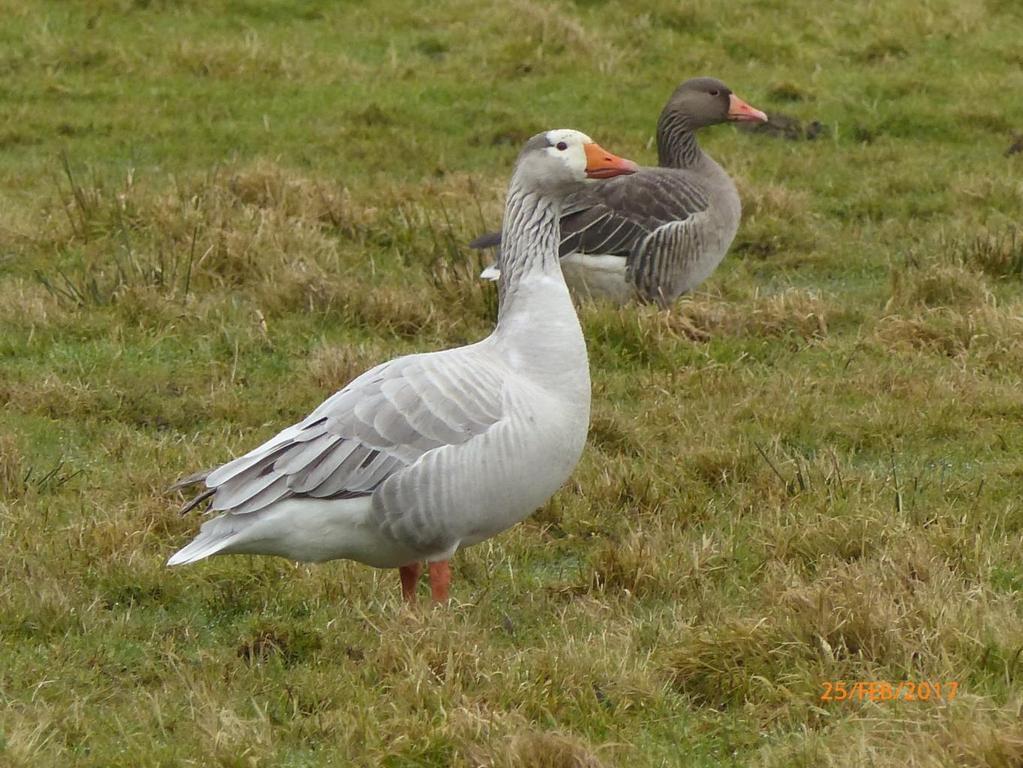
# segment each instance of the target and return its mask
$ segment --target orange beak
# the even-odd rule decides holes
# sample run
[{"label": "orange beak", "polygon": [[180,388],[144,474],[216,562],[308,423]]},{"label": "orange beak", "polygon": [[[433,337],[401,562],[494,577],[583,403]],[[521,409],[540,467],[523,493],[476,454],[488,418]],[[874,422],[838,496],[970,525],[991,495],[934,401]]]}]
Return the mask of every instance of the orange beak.
[{"label": "orange beak", "polygon": [[768,122],[768,117],[764,112],[752,107],[734,94],[730,94],[730,101],[728,116],[729,121],[754,122]]},{"label": "orange beak", "polygon": [[585,171],[588,178],[595,179],[604,179],[626,174],[636,173],[638,166],[633,161],[619,157],[605,150],[595,143],[586,143],[584,147],[587,163]]}]

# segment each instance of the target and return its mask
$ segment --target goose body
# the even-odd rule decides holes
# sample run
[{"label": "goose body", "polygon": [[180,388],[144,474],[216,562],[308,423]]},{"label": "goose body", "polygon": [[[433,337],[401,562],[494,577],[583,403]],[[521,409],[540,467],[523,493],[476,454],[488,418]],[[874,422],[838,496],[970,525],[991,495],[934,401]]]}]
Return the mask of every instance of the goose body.
[{"label": "goose body", "polygon": [[585,342],[560,268],[557,252],[558,216],[564,197],[588,179],[633,172],[635,165],[609,154],[575,131],[552,131],[532,137],[519,159],[508,196],[498,324],[491,335],[478,343],[450,350],[405,356],[382,364],[361,375],[299,422],[242,456],[211,471],[186,478],[180,485],[201,483],[206,488],[186,509],[210,498],[210,508],[224,514],[205,523],[197,537],[170,558],[168,565],[186,564],[217,554],[270,554],[302,561],[353,559],[372,566],[401,568],[404,597],[412,599],[421,561],[430,561],[435,598],[447,597],[447,561],[458,549],[497,535],[534,512],[565,482],[581,456],[589,422],[590,382]]},{"label": "goose body", "polygon": [[170,565],[192,562],[213,554],[273,554],[301,561],[352,559],[379,567],[399,567],[413,561],[448,559],[458,548],[491,537],[520,521],[548,499],[571,473],[581,453],[588,427],[590,383],[584,343],[563,283],[535,286],[544,307],[566,305],[540,346],[521,347],[522,335],[500,329],[481,343],[457,349],[399,358],[368,371],[321,405],[306,418],[240,458],[208,474],[205,485],[216,490],[211,508],[228,513],[206,523],[198,539],[171,557]]},{"label": "goose body", "polygon": [[[612,179],[606,184],[576,191],[566,202],[562,213],[560,249],[566,282],[577,296],[606,298],[620,305],[635,300],[668,305],[706,280],[721,262],[735,236],[741,216],[741,202],[733,181],[718,163],[698,147],[694,132],[699,128],[730,120],[764,121],[767,116],[738,99],[722,82],[709,78],[697,78],[681,84],[663,110],[658,125],[659,167],[643,167],[634,175]],[[473,247],[487,247],[502,242],[496,234],[474,240]],[[483,277],[496,277],[497,270],[489,267]]]}]

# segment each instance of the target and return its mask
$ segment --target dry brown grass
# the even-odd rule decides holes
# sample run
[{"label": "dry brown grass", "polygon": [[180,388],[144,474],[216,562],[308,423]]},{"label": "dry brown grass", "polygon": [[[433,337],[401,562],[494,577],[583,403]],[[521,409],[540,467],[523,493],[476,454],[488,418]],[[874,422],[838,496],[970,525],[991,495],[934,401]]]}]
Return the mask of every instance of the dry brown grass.
[{"label": "dry brown grass", "polygon": [[1014,228],[998,233],[989,231],[976,235],[971,239],[955,240],[945,246],[951,250],[957,259],[966,264],[974,265],[986,274],[998,279],[1023,278],[1023,236]]},{"label": "dry brown grass", "polygon": [[341,346],[323,344],[312,350],[308,363],[309,374],[315,387],[319,390],[329,392],[338,390],[359,375],[384,359],[384,354],[378,345],[369,344],[354,346],[349,345]]},{"label": "dry brown grass", "polygon": [[976,308],[990,301],[991,295],[982,277],[978,274],[961,267],[929,264],[925,266],[892,272],[892,296],[886,306],[887,310],[924,307],[946,307],[958,309]]},{"label": "dry brown grass", "polygon": [[700,295],[689,301],[682,301],[670,321],[687,322],[699,332],[708,336],[764,337],[769,338],[792,336],[806,340],[826,337],[828,333],[827,315],[831,312],[842,314],[841,310],[836,308],[834,300],[826,298],[816,291],[790,289],[773,295],[761,295],[757,292],[742,302],[723,301],[716,297]]},{"label": "dry brown grass", "polygon": [[988,305],[964,311],[946,308],[925,309],[907,314],[888,315],[880,319],[874,328],[874,337],[885,347],[894,351],[921,350],[964,361],[968,360],[994,367],[1017,366],[1023,359],[1023,314],[1018,306],[1002,308]]},{"label": "dry brown grass", "polygon": [[64,309],[41,284],[29,282],[21,277],[0,283],[0,328],[24,328],[41,327],[54,323],[61,323],[66,317]]},{"label": "dry brown grass", "polygon": [[866,764],[887,767],[934,768],[951,765],[973,768],[1014,768],[1023,756],[1023,743],[1015,707],[992,708],[965,696],[951,706],[929,710],[907,705],[899,708],[899,721],[893,725],[878,707],[870,707],[860,716],[843,723],[806,731],[785,744],[764,748],[755,764],[780,768],[826,766],[838,768],[854,768]]},{"label": "dry brown grass", "polygon": [[26,469],[23,456],[13,435],[0,435],[0,498],[12,498],[22,493],[24,489],[24,482],[26,478]]},{"label": "dry brown grass", "polygon": [[58,209],[50,212],[44,238],[35,245],[59,249],[75,257],[68,267],[40,274],[54,294],[76,305],[115,303],[124,288],[143,288],[180,297],[214,288],[279,285],[286,294],[296,283],[309,284],[325,270],[338,267],[338,235],[358,241],[373,213],[351,208],[345,190],[313,181],[263,161],[245,169],[217,169],[212,173],[155,185],[131,172],[114,183],[68,167]]},{"label": "dry brown grass", "polygon": [[605,765],[583,741],[570,735],[556,732],[525,731],[512,736],[505,758],[491,763],[482,763],[480,767],[509,768],[603,768]]}]

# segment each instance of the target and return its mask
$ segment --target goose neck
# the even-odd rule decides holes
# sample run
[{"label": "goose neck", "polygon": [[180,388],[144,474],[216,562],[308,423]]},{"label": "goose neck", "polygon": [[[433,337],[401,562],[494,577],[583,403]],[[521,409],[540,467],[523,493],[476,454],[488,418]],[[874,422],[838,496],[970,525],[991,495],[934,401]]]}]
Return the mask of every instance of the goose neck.
[{"label": "goose neck", "polygon": [[661,115],[658,123],[657,136],[659,163],[660,167],[689,168],[698,164],[703,157],[703,153],[698,144],[695,133],[695,128],[687,115],[666,109]]},{"label": "goose neck", "polygon": [[504,215],[501,241],[499,290],[500,296],[499,319],[507,315],[519,301],[526,282],[533,278],[551,276],[563,283],[559,262],[560,214],[560,205],[546,196],[521,188],[514,180],[509,191]]}]

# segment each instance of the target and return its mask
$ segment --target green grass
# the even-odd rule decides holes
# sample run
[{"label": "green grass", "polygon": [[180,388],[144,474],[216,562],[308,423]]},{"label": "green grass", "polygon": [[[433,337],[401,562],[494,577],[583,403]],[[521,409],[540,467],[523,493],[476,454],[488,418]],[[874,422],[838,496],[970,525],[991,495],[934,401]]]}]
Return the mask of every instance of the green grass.
[{"label": "green grass", "polygon": [[[1009,0],[895,0],[885,3],[559,2],[161,2],[33,3],[9,0],[0,25],[0,766],[449,766],[1017,766],[1022,763],[1023,393],[1022,155],[1003,155],[1023,123],[1022,9]],[[652,163],[655,116],[676,83],[693,74],[719,75],[754,106],[826,124],[816,142],[788,142],[717,127],[702,140],[739,181],[746,215],[731,255],[704,288],[667,315],[648,308],[581,307],[595,381],[591,442],[571,483],[526,524],[456,557],[452,607],[409,611],[399,604],[396,575],[345,562],[308,568],[273,559],[226,558],[171,572],[162,564],[199,526],[164,489],[182,473],[232,457],[299,417],[364,368],[400,353],[462,344],[488,333],[496,305],[492,287],[476,280],[481,258],[462,244],[499,220],[504,183],[521,140],[546,127],[578,127],[623,156]],[[825,681],[959,681],[954,702],[820,702]]]}]

